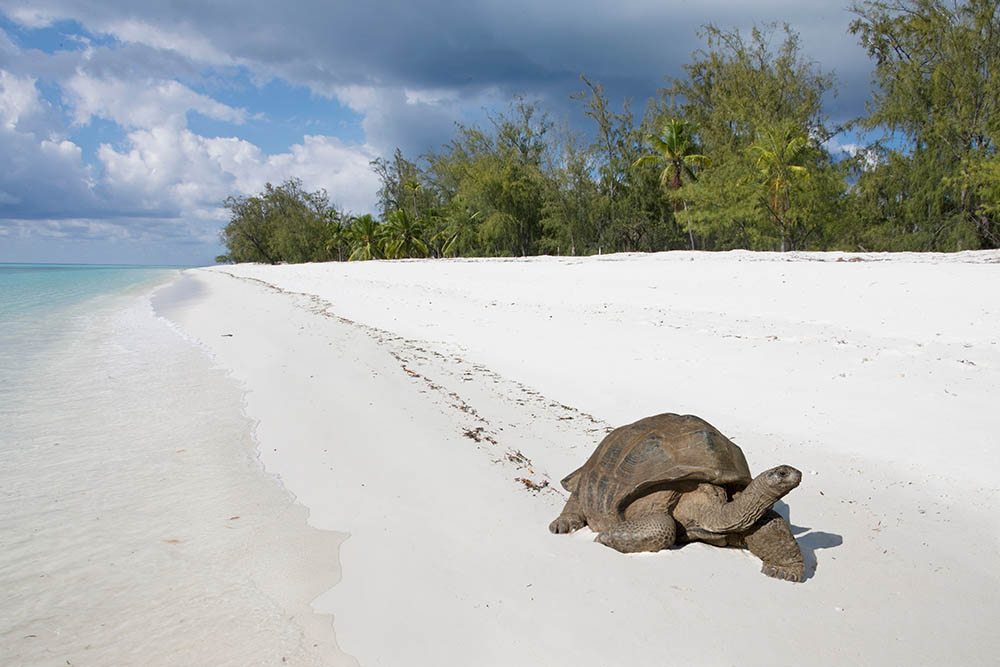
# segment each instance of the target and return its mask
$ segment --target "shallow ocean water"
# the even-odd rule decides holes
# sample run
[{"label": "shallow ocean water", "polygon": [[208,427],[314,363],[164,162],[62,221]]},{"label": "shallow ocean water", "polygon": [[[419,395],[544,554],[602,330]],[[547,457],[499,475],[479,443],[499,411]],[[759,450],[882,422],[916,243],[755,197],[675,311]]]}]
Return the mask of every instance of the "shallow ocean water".
[{"label": "shallow ocean water", "polygon": [[0,265],[0,591],[0,664],[281,664],[283,657],[298,664],[328,664],[335,652],[331,621],[310,613],[307,602],[288,599],[289,581],[312,578],[318,594],[336,582],[308,554],[334,554],[342,537],[306,527],[306,513],[277,481],[267,476],[254,455],[253,424],[242,413],[242,390],[153,310],[149,295],[154,287],[177,278],[177,270],[105,268],[29,268]]}]

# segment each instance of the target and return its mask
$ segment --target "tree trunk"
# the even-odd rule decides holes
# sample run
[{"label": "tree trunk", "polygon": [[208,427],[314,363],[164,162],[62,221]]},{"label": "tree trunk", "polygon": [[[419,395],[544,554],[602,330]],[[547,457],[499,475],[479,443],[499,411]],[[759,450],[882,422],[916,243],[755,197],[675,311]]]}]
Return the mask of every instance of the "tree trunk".
[{"label": "tree trunk", "polygon": [[692,251],[696,249],[695,246],[695,242],[692,228],[689,214],[688,214],[685,200],[681,200],[686,219],[687,227],[691,248]]}]

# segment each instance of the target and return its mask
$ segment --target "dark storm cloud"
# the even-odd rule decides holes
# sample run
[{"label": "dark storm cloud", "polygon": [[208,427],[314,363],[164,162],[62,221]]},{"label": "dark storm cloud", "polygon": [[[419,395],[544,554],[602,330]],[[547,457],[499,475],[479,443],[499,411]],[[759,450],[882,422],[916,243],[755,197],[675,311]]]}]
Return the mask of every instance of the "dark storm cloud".
[{"label": "dark storm cloud", "polygon": [[173,51],[155,48],[141,44],[123,44],[113,47],[101,46],[89,49],[83,60],[78,51],[64,50],[48,53],[33,49],[0,51],[0,68],[22,75],[28,75],[45,80],[59,80],[70,76],[79,69],[93,76],[102,77],[129,78],[138,76],[148,78],[178,79],[184,81],[195,81],[201,79],[202,73],[197,65],[184,55]]},{"label": "dark storm cloud", "polygon": [[802,37],[803,51],[825,70],[836,70],[843,88],[834,108],[839,116],[860,114],[869,91],[867,58],[847,29],[851,17],[844,1],[802,3],[791,0],[749,3],[731,0],[689,4],[639,1],[611,2],[512,0],[504,2],[461,2],[442,0],[416,3],[307,1],[290,3],[231,1],[206,3],[189,0],[167,3],[136,3],[129,0],[35,0],[31,7],[36,16],[72,17],[91,30],[112,32],[125,41],[144,41],[143,25],[171,37],[180,53],[195,60],[228,58],[263,76],[277,76],[328,93],[343,85],[451,89],[461,96],[473,97],[485,88],[557,98],[579,87],[580,72],[604,83],[614,98],[629,96],[641,103],[663,85],[665,77],[682,76],[682,66],[702,43],[696,34],[703,24],[743,28],[774,21],[787,21]]}]

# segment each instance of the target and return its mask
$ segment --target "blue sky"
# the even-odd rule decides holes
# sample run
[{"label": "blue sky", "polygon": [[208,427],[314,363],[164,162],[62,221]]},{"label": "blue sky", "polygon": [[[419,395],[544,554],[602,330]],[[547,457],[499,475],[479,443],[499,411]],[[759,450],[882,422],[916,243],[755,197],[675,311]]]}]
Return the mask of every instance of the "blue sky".
[{"label": "blue sky", "polygon": [[456,121],[476,122],[518,93],[540,101],[555,118],[585,132],[589,121],[569,95],[581,89],[580,73],[602,83],[614,102],[630,96],[638,109],[702,46],[696,32],[705,23],[744,29],[771,21],[786,21],[801,35],[804,54],[838,76],[839,96],[830,99],[826,111],[835,123],[863,114],[869,91],[870,62],[847,30],[851,17],[844,2],[706,0],[698,4],[647,0],[547,0],[433,0],[410,2],[304,0],[280,3],[251,0],[179,0],[169,3],[137,3],[132,0],[0,0],[0,262],[29,261],[116,263],[205,264],[221,251],[217,236],[228,215],[221,203],[230,194],[250,194],[294,176],[310,189],[325,188],[336,205],[354,212],[373,211],[377,182],[367,163],[400,148],[412,158],[449,140]]}]

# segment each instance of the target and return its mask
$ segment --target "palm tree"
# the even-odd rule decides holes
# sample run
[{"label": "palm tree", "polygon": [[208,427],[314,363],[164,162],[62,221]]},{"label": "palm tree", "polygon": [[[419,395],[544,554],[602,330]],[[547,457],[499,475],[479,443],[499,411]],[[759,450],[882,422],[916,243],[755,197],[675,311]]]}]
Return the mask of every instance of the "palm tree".
[{"label": "palm tree", "polygon": [[415,219],[417,216],[417,194],[423,191],[423,187],[419,180],[415,177],[412,177],[405,180],[400,184],[402,189],[410,193],[411,195],[412,211],[412,215]]},{"label": "palm tree", "polygon": [[349,257],[349,261],[378,259],[382,256],[381,247],[381,225],[369,213],[352,219],[351,231],[355,246]]},{"label": "palm tree", "polygon": [[390,213],[383,228],[383,234],[385,254],[388,258],[421,257],[426,257],[429,252],[428,246],[420,237],[422,231],[418,221],[404,209],[398,209]]},{"label": "palm tree", "polygon": [[431,240],[438,249],[440,256],[458,256],[464,253],[473,252],[478,235],[478,224],[479,212],[464,204],[456,196],[451,212],[443,217],[444,225]]},{"label": "palm tree", "polygon": [[[676,119],[671,119],[664,122],[661,128],[661,135],[651,134],[647,135],[647,139],[657,153],[641,157],[633,163],[633,167],[664,164],[660,179],[661,186],[675,192],[681,189],[684,180],[691,182],[697,180],[693,167],[704,166],[710,163],[709,158],[701,153],[693,138],[694,128],[689,122]],[[674,209],[675,213],[687,209],[685,200],[681,197],[675,197]],[[691,250],[696,249],[690,218],[686,216]]]},{"label": "palm tree", "polygon": [[345,223],[345,216],[331,208],[327,210],[325,216],[327,223],[327,232],[326,250],[329,256],[339,261],[344,261],[345,249],[349,248],[351,237],[351,227]]},{"label": "palm tree", "polygon": [[786,251],[786,243],[791,231],[792,226],[786,215],[791,207],[791,189],[794,183],[809,176],[809,171],[806,165],[813,152],[813,148],[809,139],[801,129],[792,123],[778,123],[759,132],[756,140],[748,148],[748,152],[761,179],[767,190],[767,196],[762,198],[772,220],[779,229],[781,236],[781,252]]}]

